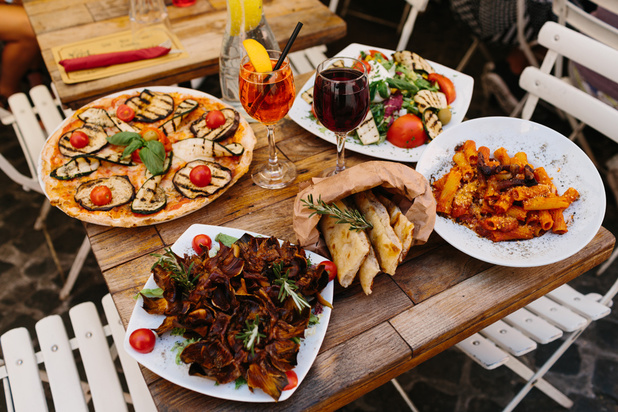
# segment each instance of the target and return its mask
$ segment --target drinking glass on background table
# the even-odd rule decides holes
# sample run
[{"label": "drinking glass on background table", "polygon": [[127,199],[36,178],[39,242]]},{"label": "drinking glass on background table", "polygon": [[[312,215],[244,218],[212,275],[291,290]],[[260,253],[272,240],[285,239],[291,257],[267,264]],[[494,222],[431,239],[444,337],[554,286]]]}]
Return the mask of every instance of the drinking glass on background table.
[{"label": "drinking glass on background table", "polygon": [[324,61],[318,66],[315,77],[313,103],[315,113],[319,121],[328,129],[334,132],[337,138],[337,158],[336,167],[329,169],[325,172],[326,176],[334,175],[345,169],[345,156],[344,152],[346,135],[360,125],[365,118],[369,109],[369,92],[367,72],[363,63],[356,59],[344,57],[334,57]]},{"label": "drinking glass on background table", "polygon": [[[283,62],[278,70],[267,72],[256,72],[248,57],[246,55],[241,61],[239,77],[239,89],[240,101],[247,114],[266,126],[268,132],[269,152],[269,158],[268,163],[259,166],[257,170],[252,176],[255,183],[261,187],[271,189],[282,188],[292,183],[296,176],[296,168],[293,163],[285,159],[278,159],[275,143],[274,125],[286,115],[294,102],[295,90],[293,75],[287,57]],[[281,54],[280,51],[269,50],[268,53],[274,68]]]}]

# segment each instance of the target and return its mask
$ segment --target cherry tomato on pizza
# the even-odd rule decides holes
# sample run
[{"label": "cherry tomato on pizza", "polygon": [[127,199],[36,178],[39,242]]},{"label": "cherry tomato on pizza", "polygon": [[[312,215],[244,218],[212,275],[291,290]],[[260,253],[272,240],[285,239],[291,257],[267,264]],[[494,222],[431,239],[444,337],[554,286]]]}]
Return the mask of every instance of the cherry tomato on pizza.
[{"label": "cherry tomato on pizza", "polygon": [[394,145],[403,148],[414,148],[426,143],[428,141],[428,137],[420,118],[412,114],[405,114],[394,121],[387,132],[387,140]]},{"label": "cherry tomato on pizza", "polygon": [[428,80],[433,83],[437,82],[439,86],[441,91],[445,94],[448,104],[451,104],[456,98],[456,94],[455,87],[452,81],[448,78],[440,74],[436,73],[430,73],[428,76]]},{"label": "cherry tomato on pizza", "polygon": [[131,153],[131,158],[133,162],[138,163],[142,163],[142,161],[140,157],[139,156],[139,151],[142,149],[137,149]]},{"label": "cherry tomato on pizza", "polygon": [[116,112],[116,116],[121,120],[125,122],[128,122],[132,120],[135,116],[135,111],[129,106],[125,104],[121,104],[117,109]]},{"label": "cherry tomato on pizza", "polygon": [[331,281],[335,279],[337,275],[337,268],[335,264],[333,262],[329,261],[323,261],[318,264],[318,266],[323,266],[325,271],[329,274],[329,281]]},{"label": "cherry tomato on pizza", "polygon": [[72,146],[79,149],[85,147],[89,144],[90,140],[89,136],[84,132],[80,130],[77,130],[73,131],[70,137],[70,142]]},{"label": "cherry tomato on pizza", "polygon": [[97,206],[103,206],[110,203],[112,199],[112,192],[108,187],[103,185],[99,185],[94,188],[90,193],[90,201]]},{"label": "cherry tomato on pizza", "polygon": [[132,332],[129,338],[129,342],[131,347],[138,352],[143,354],[152,352],[155,346],[156,340],[155,334],[152,330],[145,328],[140,328]]},{"label": "cherry tomato on pizza", "polygon": [[210,184],[212,177],[211,171],[209,167],[205,165],[198,165],[191,170],[189,177],[192,184],[199,187],[204,187]]},{"label": "cherry tomato on pizza", "polygon": [[225,116],[221,111],[217,110],[211,110],[206,116],[206,123],[207,127],[211,129],[215,129],[225,124],[226,120]]},{"label": "cherry tomato on pizza", "polygon": [[200,255],[201,254],[206,250],[210,249],[212,245],[212,241],[210,237],[207,235],[203,234],[199,234],[194,237],[192,241],[192,247],[196,254]]},{"label": "cherry tomato on pizza", "polygon": [[288,380],[288,384],[283,388],[283,391],[288,390],[295,388],[298,384],[298,377],[296,373],[292,370],[288,370],[290,371],[286,371],[286,376]]}]

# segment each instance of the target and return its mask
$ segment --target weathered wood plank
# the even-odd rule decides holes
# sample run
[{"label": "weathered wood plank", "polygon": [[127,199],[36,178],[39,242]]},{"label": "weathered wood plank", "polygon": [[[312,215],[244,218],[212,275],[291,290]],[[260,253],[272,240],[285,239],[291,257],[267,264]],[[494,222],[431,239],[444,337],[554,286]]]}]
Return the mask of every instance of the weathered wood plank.
[{"label": "weathered wood plank", "polygon": [[123,228],[114,228],[111,230],[103,232],[90,238],[92,249],[99,265],[102,271],[105,271],[120,264],[160,249],[164,246],[160,237],[155,228],[151,226],[127,229]]}]

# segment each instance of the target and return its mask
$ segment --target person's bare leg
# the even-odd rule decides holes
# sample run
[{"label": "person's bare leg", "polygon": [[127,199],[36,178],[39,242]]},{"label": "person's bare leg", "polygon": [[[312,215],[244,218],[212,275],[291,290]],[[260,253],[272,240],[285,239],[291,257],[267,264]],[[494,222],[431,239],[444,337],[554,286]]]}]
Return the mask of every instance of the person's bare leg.
[{"label": "person's bare leg", "polygon": [[21,6],[11,5],[0,5],[0,38],[4,43],[4,48],[2,54],[2,58],[0,76],[0,95],[7,97],[15,93],[20,91],[20,83],[25,74],[32,68],[39,57],[40,53],[34,32],[31,26],[28,18],[24,10]]}]

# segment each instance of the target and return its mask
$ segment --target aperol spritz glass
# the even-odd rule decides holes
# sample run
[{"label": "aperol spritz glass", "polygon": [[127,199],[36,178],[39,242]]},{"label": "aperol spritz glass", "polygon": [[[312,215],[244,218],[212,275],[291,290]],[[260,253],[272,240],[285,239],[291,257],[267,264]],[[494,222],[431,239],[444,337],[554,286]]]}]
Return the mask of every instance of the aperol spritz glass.
[{"label": "aperol spritz glass", "polygon": [[[239,77],[239,93],[240,101],[247,114],[266,126],[269,145],[269,158],[268,163],[259,166],[252,176],[255,183],[261,187],[271,189],[281,188],[287,186],[293,182],[296,176],[296,166],[288,160],[278,158],[274,132],[274,125],[286,115],[294,102],[295,90],[293,75],[287,57],[283,62],[278,70],[267,72],[256,72],[247,55],[241,61]],[[268,50],[269,56],[274,67],[282,52],[272,50]]]},{"label": "aperol spritz glass", "polygon": [[364,64],[356,59],[344,57],[333,57],[322,62],[317,68],[314,86],[314,95],[313,106],[317,119],[328,129],[336,134],[337,154],[336,167],[325,170],[324,175],[329,176],[345,170],[345,156],[344,152],[346,135],[360,125],[365,118],[369,109],[369,92],[367,71]]}]

